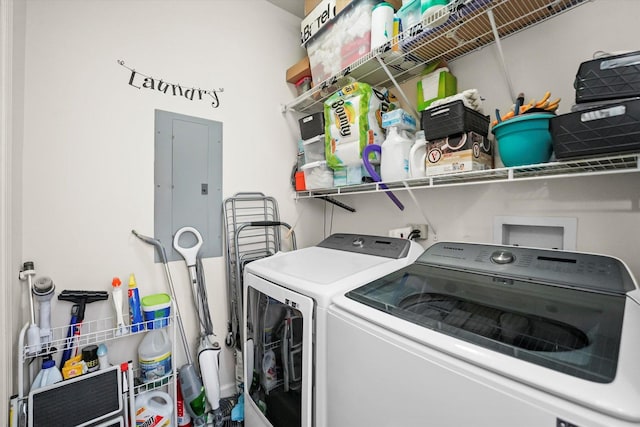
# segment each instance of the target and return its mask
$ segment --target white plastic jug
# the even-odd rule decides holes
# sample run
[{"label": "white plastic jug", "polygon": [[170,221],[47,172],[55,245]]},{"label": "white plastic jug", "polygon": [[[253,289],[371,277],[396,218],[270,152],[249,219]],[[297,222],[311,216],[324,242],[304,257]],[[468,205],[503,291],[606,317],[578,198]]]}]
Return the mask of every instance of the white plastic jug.
[{"label": "white plastic jug", "polygon": [[413,139],[406,131],[399,131],[396,126],[389,128],[387,137],[381,147],[381,162],[380,169],[382,182],[388,182],[409,179],[409,154],[413,143]]},{"label": "white plastic jug", "polygon": [[409,173],[411,178],[418,178],[426,176],[426,146],[427,142],[424,136],[424,131],[418,131],[416,134],[416,140],[411,149],[409,155]]},{"label": "white plastic jug", "polygon": [[169,394],[155,390],[142,393],[135,398],[136,414],[136,427],[173,427],[173,401]]},{"label": "white plastic jug", "polygon": [[172,368],[171,359],[171,340],[163,327],[162,329],[158,329],[150,330],[143,339],[138,348],[138,356],[141,375],[143,382],[150,382],[167,375],[171,372]]}]

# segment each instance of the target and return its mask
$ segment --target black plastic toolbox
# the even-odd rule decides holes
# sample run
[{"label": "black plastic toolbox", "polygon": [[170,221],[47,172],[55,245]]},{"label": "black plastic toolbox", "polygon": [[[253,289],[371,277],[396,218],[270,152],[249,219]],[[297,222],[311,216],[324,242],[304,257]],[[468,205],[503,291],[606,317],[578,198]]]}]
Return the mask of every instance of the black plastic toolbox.
[{"label": "black plastic toolbox", "polygon": [[640,50],[629,53],[604,57],[584,62],[579,67],[574,84],[576,92],[576,103],[640,96]]},{"label": "black plastic toolbox", "polygon": [[588,157],[600,155],[619,154],[634,152],[640,152],[640,98],[632,98],[593,107],[553,117],[550,121],[550,129],[552,136],[554,152],[558,159],[566,159]]},{"label": "black plastic toolbox", "polygon": [[425,134],[425,139],[429,141],[454,135],[472,131],[486,137],[488,136],[489,125],[490,121],[489,116],[485,116],[479,112],[465,106],[462,100],[455,101],[425,110],[421,112],[421,124]]}]

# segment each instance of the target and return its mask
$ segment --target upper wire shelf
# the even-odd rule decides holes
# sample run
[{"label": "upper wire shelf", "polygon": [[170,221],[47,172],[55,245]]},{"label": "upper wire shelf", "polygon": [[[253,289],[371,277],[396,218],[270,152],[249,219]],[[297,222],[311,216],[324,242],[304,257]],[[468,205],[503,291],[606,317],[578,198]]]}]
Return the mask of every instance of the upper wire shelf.
[{"label": "upper wire shelf", "polygon": [[[386,87],[395,80],[401,83],[419,75],[428,63],[438,60],[451,61],[496,41],[487,11],[492,10],[498,36],[504,38],[587,2],[587,0],[455,0],[445,9],[403,32],[392,39],[388,45],[373,50],[345,68],[338,74],[329,78],[285,105],[283,109],[306,113],[322,111],[324,101],[339,88],[341,78],[348,76],[373,86]],[[446,12],[450,15],[445,23],[434,28],[429,28],[430,24],[441,18]]]},{"label": "upper wire shelf", "polygon": [[[418,178],[414,178],[403,181],[388,182],[384,183],[390,190],[405,190],[462,185],[520,181],[585,176],[640,172],[640,153],[633,154],[537,164],[533,165],[501,168],[478,171],[469,171]],[[352,194],[371,193],[387,191],[381,187],[381,183],[371,183],[340,187],[302,191],[296,193],[296,198],[301,199]]]}]

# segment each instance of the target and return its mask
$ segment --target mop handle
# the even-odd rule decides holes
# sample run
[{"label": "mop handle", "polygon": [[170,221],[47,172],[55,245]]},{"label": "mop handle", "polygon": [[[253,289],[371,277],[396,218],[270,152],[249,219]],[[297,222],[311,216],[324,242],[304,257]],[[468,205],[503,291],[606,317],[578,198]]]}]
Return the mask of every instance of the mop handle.
[{"label": "mop handle", "polygon": [[177,302],[174,286],[168,264],[168,261],[165,248],[158,239],[151,238],[140,234],[133,230],[132,231],[133,234],[145,243],[153,245],[156,249],[164,267],[165,273],[169,286],[172,298],[174,302],[175,309],[177,316],[177,321],[180,332],[183,345],[188,364],[192,365],[193,361],[186,336],[178,303]]},{"label": "mop handle", "polygon": [[[174,237],[173,242],[174,249],[184,258],[189,268],[196,265],[197,256],[200,249],[203,243],[203,240],[201,235],[195,228],[191,227],[183,227],[177,231]],[[179,239],[183,234],[188,232],[192,233],[196,237],[197,241],[193,246],[188,248],[180,246]]]}]

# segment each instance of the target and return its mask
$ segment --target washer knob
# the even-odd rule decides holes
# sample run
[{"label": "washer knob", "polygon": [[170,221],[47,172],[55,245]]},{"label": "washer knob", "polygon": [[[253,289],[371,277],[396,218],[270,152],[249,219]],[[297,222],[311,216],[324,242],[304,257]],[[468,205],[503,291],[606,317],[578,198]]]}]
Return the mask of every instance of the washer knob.
[{"label": "washer knob", "polygon": [[504,250],[497,250],[491,254],[491,261],[492,261],[498,264],[506,264],[511,263],[515,261],[515,256],[510,251]]},{"label": "washer knob", "polygon": [[355,246],[361,248],[364,246],[364,239],[360,237],[356,238],[352,241],[352,246]]}]

